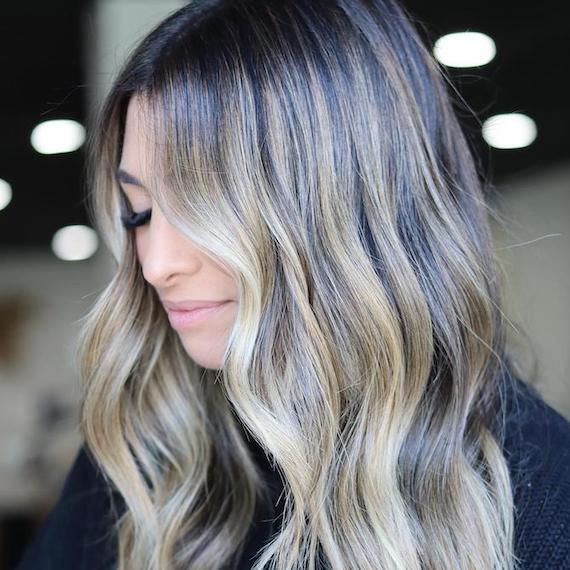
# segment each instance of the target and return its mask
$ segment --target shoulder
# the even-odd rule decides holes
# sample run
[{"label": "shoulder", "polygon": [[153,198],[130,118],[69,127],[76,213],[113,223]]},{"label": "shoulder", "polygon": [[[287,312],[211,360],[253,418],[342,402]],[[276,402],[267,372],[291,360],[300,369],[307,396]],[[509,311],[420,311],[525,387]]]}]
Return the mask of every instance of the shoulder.
[{"label": "shoulder", "polygon": [[536,388],[515,378],[513,389],[508,396],[505,441],[505,455],[508,461],[514,487],[516,552],[522,560],[522,569],[570,568],[570,422],[556,410],[546,403]]},{"label": "shoulder", "polygon": [[108,534],[111,510],[110,489],[85,445],[81,445],[63,484],[61,492],[52,509],[24,553],[16,570],[47,570],[72,567],[78,570],[102,567],[100,562],[111,553]]}]

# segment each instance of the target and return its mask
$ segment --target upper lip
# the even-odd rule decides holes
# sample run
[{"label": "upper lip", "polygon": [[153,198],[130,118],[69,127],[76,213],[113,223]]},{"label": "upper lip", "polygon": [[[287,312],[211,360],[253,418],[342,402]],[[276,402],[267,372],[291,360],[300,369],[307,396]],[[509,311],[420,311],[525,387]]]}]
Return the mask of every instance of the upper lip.
[{"label": "upper lip", "polygon": [[228,302],[226,300],[220,301],[172,301],[162,300],[163,304],[167,309],[175,311],[191,311],[196,309],[203,308],[213,307],[223,303]]}]

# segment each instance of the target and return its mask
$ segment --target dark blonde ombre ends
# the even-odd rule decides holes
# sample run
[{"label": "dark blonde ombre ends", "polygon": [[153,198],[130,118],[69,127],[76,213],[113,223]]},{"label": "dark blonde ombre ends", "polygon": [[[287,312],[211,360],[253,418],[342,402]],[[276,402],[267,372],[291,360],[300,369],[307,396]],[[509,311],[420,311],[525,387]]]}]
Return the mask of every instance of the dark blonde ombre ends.
[{"label": "dark blonde ombre ends", "polygon": [[[456,117],[444,76],[402,9],[394,0],[193,1],[163,20],[130,54],[105,100],[88,142],[90,216],[117,264],[114,275],[83,322],[79,351],[83,393],[81,413],[82,436],[110,486],[125,502],[115,521],[118,570],[213,570],[232,567],[238,559],[258,507],[270,498],[262,475],[243,436],[246,432],[262,446],[284,483],[285,514],[279,530],[257,558],[253,569],[508,570],[515,568],[512,483],[503,451],[502,387],[510,375],[499,274],[492,246],[484,184]],[[239,308],[220,370],[203,369],[190,359],[168,321],[156,295],[142,276],[132,237],[120,226],[121,200],[114,174],[119,162],[127,103],[133,95],[144,99],[155,135],[152,194],[173,225],[230,268],[239,286]]]}]

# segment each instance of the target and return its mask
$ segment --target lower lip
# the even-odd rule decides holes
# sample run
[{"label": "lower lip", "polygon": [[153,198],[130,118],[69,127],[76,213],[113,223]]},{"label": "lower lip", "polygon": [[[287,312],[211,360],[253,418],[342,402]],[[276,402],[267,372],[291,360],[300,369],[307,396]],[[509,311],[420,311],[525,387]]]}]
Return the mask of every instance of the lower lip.
[{"label": "lower lip", "polygon": [[181,311],[167,310],[170,323],[173,328],[178,329],[187,329],[199,324],[215,314],[225,307],[230,302],[227,301],[214,306],[197,309],[190,311]]}]

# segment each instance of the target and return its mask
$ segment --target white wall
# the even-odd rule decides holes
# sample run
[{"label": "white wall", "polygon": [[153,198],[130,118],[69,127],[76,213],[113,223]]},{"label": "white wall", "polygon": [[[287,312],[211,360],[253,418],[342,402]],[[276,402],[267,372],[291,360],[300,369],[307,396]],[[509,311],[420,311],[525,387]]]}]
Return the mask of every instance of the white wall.
[{"label": "white wall", "polygon": [[[2,326],[8,328],[14,361],[0,360],[0,510],[15,509],[34,503],[56,490],[80,442],[77,426],[77,405],[79,401],[79,385],[73,357],[80,320],[110,276],[108,257],[101,252],[89,260],[77,262],[61,261],[47,250],[43,252],[2,252],[0,267],[0,300],[5,303],[16,295],[27,308],[27,316],[19,317],[5,314]],[[70,414],[60,422],[52,432],[47,432],[40,422],[40,399],[51,394]],[[34,457],[42,458],[46,461],[44,470],[36,475],[27,468]]]},{"label": "white wall", "polygon": [[118,69],[140,38],[147,34],[157,23],[185,4],[185,0],[99,0],[84,12],[84,35],[87,48],[84,53],[88,79],[89,112],[93,113],[98,107],[109,89]]},{"label": "white wall", "polygon": [[[531,345],[536,351],[539,390],[551,405],[570,418],[570,162],[530,174],[513,177],[501,187],[500,199],[496,203],[507,224],[506,228],[493,223],[493,231],[502,266],[509,282],[506,311],[507,315],[516,319],[530,338]],[[519,334],[511,330],[514,340],[520,340]],[[529,354],[527,359],[532,360],[533,355]]]}]

